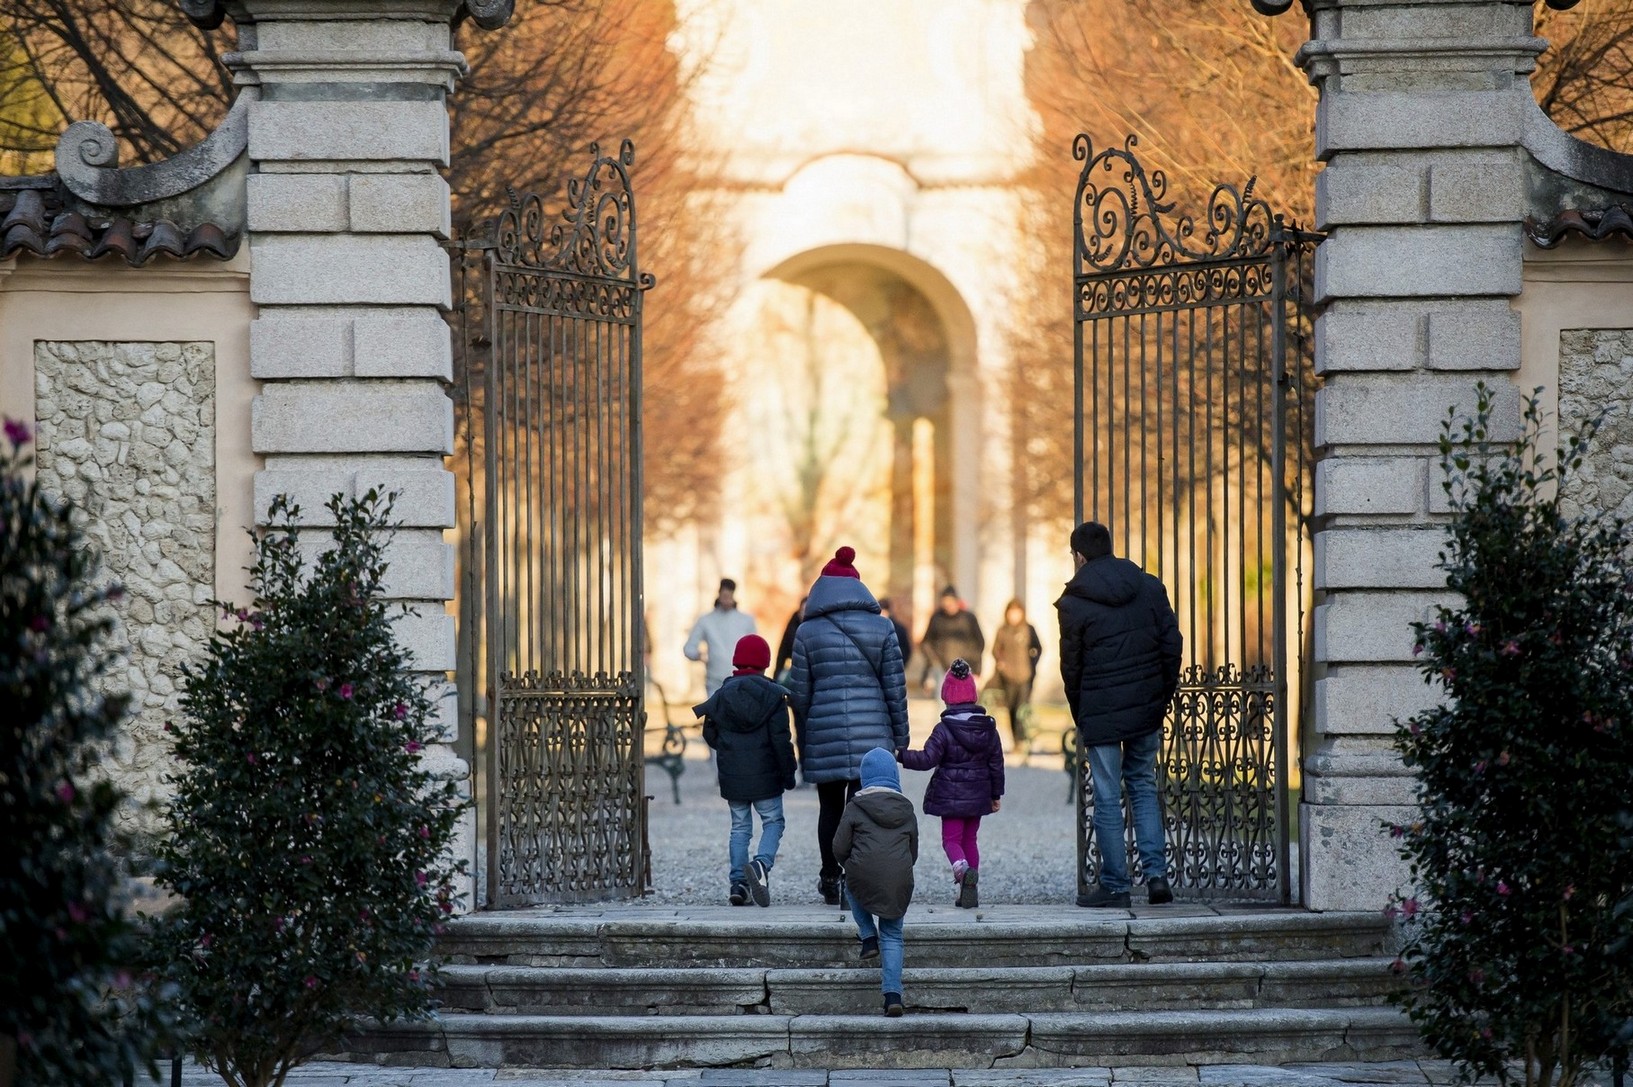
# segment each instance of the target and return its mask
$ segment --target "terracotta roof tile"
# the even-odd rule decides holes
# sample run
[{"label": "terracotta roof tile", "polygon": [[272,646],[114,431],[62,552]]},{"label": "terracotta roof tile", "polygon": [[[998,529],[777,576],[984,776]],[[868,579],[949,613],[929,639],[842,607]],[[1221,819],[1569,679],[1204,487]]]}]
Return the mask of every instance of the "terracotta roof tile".
[{"label": "terracotta roof tile", "polygon": [[1604,208],[1565,211],[1544,222],[1528,217],[1525,221],[1526,232],[1531,241],[1542,248],[1554,248],[1568,235],[1574,234],[1595,241],[1603,240],[1618,235],[1627,240],[1633,240],[1633,215],[1626,206],[1614,205]]},{"label": "terracotta roof tile", "polygon": [[184,260],[203,255],[220,259],[230,259],[239,249],[242,237],[210,222],[187,230],[169,220],[141,221],[126,217],[91,218],[66,206],[54,174],[36,178],[0,179],[0,260],[25,252],[46,258],[68,253],[90,260],[111,256],[138,267],[158,256]]}]

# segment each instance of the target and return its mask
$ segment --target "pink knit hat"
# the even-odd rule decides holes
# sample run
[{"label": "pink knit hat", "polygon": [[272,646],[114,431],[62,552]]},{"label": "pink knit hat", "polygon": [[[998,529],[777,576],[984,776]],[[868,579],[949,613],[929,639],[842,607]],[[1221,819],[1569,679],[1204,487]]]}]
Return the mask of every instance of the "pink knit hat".
[{"label": "pink knit hat", "polygon": [[978,702],[978,690],[969,663],[960,658],[953,661],[941,687],[941,698],[947,705],[972,704]]}]

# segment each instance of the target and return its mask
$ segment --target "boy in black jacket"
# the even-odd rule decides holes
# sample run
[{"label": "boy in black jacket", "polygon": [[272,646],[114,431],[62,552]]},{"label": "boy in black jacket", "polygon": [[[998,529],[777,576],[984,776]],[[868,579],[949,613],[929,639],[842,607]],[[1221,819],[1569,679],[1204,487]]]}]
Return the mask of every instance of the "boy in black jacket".
[{"label": "boy in black jacket", "polygon": [[[708,700],[693,709],[704,721],[703,738],[716,752],[720,790],[731,809],[729,902],[736,907],[751,901],[764,908],[770,905],[769,879],[784,827],[782,793],[795,785],[796,760],[791,739],[787,689],[764,676],[771,663],[769,644],[753,633],[738,640],[733,657],[734,672]],[[762,828],[758,850],[751,862],[749,850],[754,812],[759,814]]]}]

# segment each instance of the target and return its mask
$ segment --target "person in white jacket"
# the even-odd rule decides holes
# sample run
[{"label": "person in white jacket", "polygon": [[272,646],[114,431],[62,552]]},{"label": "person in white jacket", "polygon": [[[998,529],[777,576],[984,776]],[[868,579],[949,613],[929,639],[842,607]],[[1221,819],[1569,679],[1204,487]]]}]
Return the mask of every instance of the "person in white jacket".
[{"label": "person in white jacket", "polygon": [[758,633],[753,616],[738,609],[735,598],[736,582],[728,578],[721,581],[713,608],[698,618],[684,647],[685,656],[691,661],[705,661],[705,695],[712,697],[732,672],[732,657],[738,640],[745,635]]}]

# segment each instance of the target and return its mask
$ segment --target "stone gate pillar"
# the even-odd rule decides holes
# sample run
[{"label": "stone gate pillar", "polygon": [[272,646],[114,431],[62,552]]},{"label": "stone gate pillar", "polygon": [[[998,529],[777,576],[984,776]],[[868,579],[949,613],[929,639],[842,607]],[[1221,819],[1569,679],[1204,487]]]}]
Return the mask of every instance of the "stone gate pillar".
[{"label": "stone gate pillar", "polygon": [[[455,665],[454,622],[444,606],[454,595],[453,551],[443,532],[455,524],[453,479],[442,459],[452,451],[451,340],[440,310],[451,305],[449,257],[439,244],[450,228],[449,188],[439,172],[450,160],[446,98],[465,69],[462,56],[452,48],[452,24],[465,17],[494,28],[508,19],[512,0],[181,0],[194,21],[213,27],[229,15],[237,26],[239,51],[225,57],[243,96],[249,97],[247,215],[251,261],[250,294],[259,312],[251,327],[251,372],[263,385],[253,408],[251,443],[264,465],[254,483],[258,518],[276,493],[289,493],[302,505],[305,523],[324,524],[323,503],[335,492],[360,495],[375,486],[398,494],[393,516],[404,524],[389,552],[388,593],[412,607],[397,634],[428,679],[442,679]],[[446,746],[428,756],[446,773],[464,779],[467,767]],[[456,739],[457,720],[451,696],[441,704],[448,744]]]},{"label": "stone gate pillar", "polygon": [[1304,902],[1315,910],[1379,910],[1407,875],[1381,825],[1409,817],[1412,786],[1390,744],[1393,722],[1439,699],[1413,666],[1411,623],[1445,594],[1443,573],[1435,568],[1446,508],[1433,447],[1448,407],[1470,408],[1481,379],[1500,391],[1499,438],[1518,428],[1518,391],[1510,377],[1520,364],[1519,320],[1508,301],[1522,290],[1524,180],[1521,145],[1524,117],[1534,106],[1526,77],[1543,43],[1533,38],[1530,0],[1310,0],[1312,35],[1299,58],[1319,90],[1316,153],[1327,164],[1317,183],[1318,226],[1330,234],[1316,255],[1316,295],[1324,310],[1318,321],[1316,363],[1326,382],[1316,402],[1316,587],[1314,735],[1307,741],[1301,821]]}]

